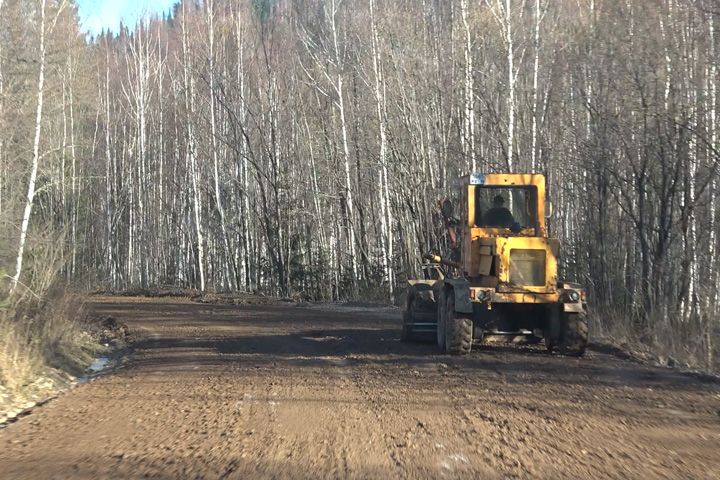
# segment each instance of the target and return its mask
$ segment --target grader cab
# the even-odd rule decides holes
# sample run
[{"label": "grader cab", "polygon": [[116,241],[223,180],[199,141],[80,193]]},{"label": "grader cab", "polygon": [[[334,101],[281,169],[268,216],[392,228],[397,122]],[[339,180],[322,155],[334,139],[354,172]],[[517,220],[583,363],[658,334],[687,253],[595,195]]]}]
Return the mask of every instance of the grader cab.
[{"label": "grader cab", "polygon": [[549,352],[555,349],[567,355],[580,356],[584,354],[588,340],[585,291],[579,284],[558,281],[559,240],[549,237],[545,220],[552,206],[546,202],[545,177],[540,174],[474,174],[461,178],[462,204],[456,218],[454,206],[447,200],[441,205],[449,234],[452,253],[447,257],[425,255],[426,269],[436,272],[434,276],[409,281],[403,321],[402,340],[413,340],[435,333],[440,350],[453,354],[465,354],[470,352],[474,343],[489,337],[526,337],[529,342],[544,341]]}]

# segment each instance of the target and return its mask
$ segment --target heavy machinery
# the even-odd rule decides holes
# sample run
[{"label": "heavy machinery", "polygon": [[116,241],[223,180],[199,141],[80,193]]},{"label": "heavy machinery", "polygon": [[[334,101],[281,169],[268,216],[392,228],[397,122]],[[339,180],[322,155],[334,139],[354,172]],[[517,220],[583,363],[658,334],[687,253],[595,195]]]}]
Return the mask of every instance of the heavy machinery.
[{"label": "heavy machinery", "polygon": [[418,340],[434,333],[440,350],[453,354],[468,354],[474,343],[490,337],[525,337],[530,342],[544,341],[548,351],[557,350],[566,355],[580,356],[584,354],[588,340],[586,292],[579,284],[558,281],[559,239],[549,237],[545,219],[551,215],[552,205],[546,201],[545,177],[541,174],[471,174],[460,179],[462,197],[459,218],[455,217],[453,204],[448,199],[440,203],[450,239],[450,256],[445,258],[435,255],[424,254],[424,279],[410,280],[403,317],[402,340]]}]

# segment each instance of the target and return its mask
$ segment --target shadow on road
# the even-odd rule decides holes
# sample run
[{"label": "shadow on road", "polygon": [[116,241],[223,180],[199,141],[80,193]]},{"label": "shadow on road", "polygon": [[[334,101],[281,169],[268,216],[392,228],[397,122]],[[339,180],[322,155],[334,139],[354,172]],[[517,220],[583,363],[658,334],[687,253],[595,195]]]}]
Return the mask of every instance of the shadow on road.
[{"label": "shadow on road", "polygon": [[281,306],[249,306],[213,305],[163,300],[151,302],[98,303],[93,305],[94,314],[113,316],[127,324],[139,337],[131,346],[134,353],[131,368],[169,369],[190,371],[213,366],[234,366],[241,371],[274,366],[331,368],[367,365],[379,368],[405,368],[409,370],[435,371],[439,368],[482,376],[502,377],[504,383],[579,385],[626,386],[671,390],[700,389],[703,382],[675,370],[649,367],[600,353],[588,353],[585,358],[579,359],[548,354],[542,345],[477,345],[469,356],[459,357],[440,354],[433,344],[399,342],[400,315],[341,308],[330,310]]}]

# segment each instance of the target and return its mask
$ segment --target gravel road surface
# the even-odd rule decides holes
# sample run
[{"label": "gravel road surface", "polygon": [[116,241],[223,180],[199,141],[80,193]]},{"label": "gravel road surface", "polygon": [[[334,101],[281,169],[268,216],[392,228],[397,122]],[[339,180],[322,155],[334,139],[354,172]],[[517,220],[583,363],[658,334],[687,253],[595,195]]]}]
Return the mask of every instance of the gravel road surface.
[{"label": "gravel road surface", "polygon": [[591,351],[582,360],[547,354],[541,346],[482,345],[465,358],[439,355],[434,346],[399,342],[400,312],[389,309],[353,307],[309,307],[277,302],[255,305],[204,304],[177,298],[93,297],[89,309],[99,318],[112,317],[129,328],[131,350],[121,369],[67,392],[0,430],[0,479],[98,479],[102,478],[205,479],[525,479],[600,478],[625,479],[720,479],[720,385],[672,370],[647,366]]}]

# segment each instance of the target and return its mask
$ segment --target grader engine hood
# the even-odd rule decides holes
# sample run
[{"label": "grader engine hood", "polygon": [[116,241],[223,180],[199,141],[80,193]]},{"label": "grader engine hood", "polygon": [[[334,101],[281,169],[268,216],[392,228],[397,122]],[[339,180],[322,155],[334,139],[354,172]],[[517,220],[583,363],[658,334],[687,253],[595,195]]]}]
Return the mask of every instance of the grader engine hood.
[{"label": "grader engine hood", "polygon": [[469,256],[471,260],[467,274],[472,277],[479,276],[489,276],[497,279],[497,285],[487,285],[496,288],[498,292],[520,292],[549,293],[557,291],[558,275],[557,259],[559,252],[559,241],[553,238],[531,237],[476,237],[471,241]]}]

